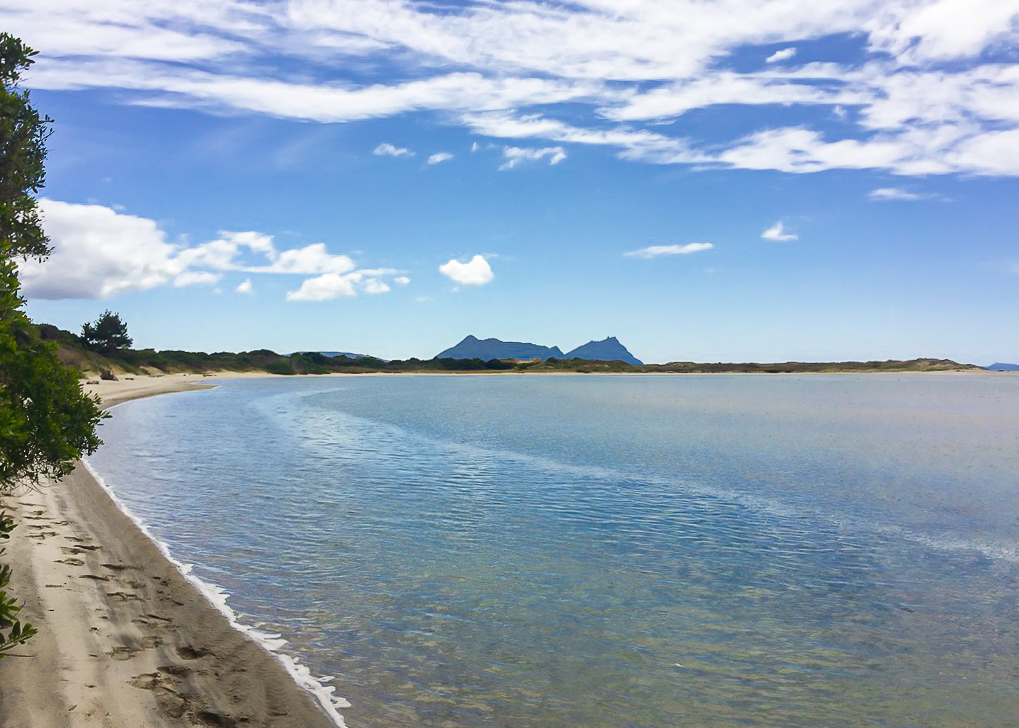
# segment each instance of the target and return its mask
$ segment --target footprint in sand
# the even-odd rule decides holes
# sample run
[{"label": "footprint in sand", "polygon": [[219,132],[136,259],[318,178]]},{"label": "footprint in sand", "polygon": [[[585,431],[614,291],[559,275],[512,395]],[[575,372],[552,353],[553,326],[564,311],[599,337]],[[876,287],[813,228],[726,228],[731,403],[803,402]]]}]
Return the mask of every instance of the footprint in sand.
[{"label": "footprint in sand", "polygon": [[71,566],[83,566],[85,562],[79,559],[73,558],[66,558],[68,559],[57,560],[53,563],[62,563]]},{"label": "footprint in sand", "polygon": [[138,617],[131,620],[134,623],[147,628],[156,630],[168,628],[173,621],[168,618],[157,616],[159,615],[145,615],[145,617]]},{"label": "footprint in sand", "polygon": [[137,594],[117,591],[119,592],[107,592],[107,596],[116,601],[141,601],[141,598]]},{"label": "footprint in sand", "polygon": [[188,700],[180,695],[167,681],[165,677],[159,673],[147,673],[136,676],[128,683],[137,688],[152,691],[156,701],[158,712],[170,718],[179,719],[191,706]]},{"label": "footprint in sand", "polygon": [[63,537],[69,541],[76,544],[76,548],[93,551],[98,550],[102,547],[89,543],[88,544],[88,539],[68,536]]},{"label": "footprint in sand", "polygon": [[196,648],[186,645],[185,646],[177,648],[176,652],[182,659],[189,660],[196,660],[211,654],[211,651],[203,648]]},{"label": "footprint in sand", "polygon": [[83,553],[86,551],[95,551],[101,547],[95,546],[75,546],[73,547],[61,547],[61,551],[66,554],[71,554],[75,555]]},{"label": "footprint in sand", "polygon": [[168,595],[162,590],[157,590],[157,594],[161,600],[168,601],[178,606],[184,606],[184,603]]},{"label": "footprint in sand", "polygon": [[207,711],[201,711],[196,714],[196,718],[203,724],[215,728],[234,728],[238,725],[237,721],[227,716],[218,713]]},{"label": "footprint in sand", "polygon": [[101,566],[114,571],[135,570],[139,569],[140,567],[129,565],[120,564],[102,563]]}]

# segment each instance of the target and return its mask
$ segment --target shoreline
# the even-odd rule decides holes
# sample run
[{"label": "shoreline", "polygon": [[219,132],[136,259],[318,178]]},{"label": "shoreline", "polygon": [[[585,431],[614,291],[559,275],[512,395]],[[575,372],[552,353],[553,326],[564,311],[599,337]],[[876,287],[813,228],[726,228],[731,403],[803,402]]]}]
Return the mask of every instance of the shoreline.
[{"label": "shoreline", "polygon": [[[330,718],[321,702],[327,698],[329,687],[314,696],[276,654],[240,628],[168,558],[159,545],[125,512],[81,462],[72,474],[37,491],[22,489],[3,501],[17,522],[4,558],[13,571],[10,593],[23,607],[21,617],[38,627],[40,633],[0,663],[0,728],[98,727],[111,728],[218,726],[264,726],[268,728],[335,728],[344,724],[334,709]],[[103,409],[137,398],[205,388],[230,374],[211,377],[191,375],[141,376],[87,386],[85,391],[101,394]]]}]

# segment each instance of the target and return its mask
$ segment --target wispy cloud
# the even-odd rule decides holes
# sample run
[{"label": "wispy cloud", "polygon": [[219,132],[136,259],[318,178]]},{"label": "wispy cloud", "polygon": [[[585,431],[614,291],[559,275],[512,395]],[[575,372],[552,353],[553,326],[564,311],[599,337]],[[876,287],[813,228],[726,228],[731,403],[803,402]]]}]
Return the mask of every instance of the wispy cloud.
[{"label": "wispy cloud", "polygon": [[700,242],[696,243],[665,245],[654,245],[624,253],[625,256],[637,257],[647,259],[655,258],[664,256],[683,255],[713,249],[713,244]]},{"label": "wispy cloud", "polygon": [[766,58],[766,63],[774,63],[784,61],[793,58],[796,54],[796,49],[792,47],[783,49],[777,51]]},{"label": "wispy cloud", "polygon": [[505,146],[503,150],[504,163],[498,168],[502,170],[510,170],[524,162],[541,160],[547,157],[550,165],[555,165],[568,158],[562,146],[539,148],[525,148],[510,146]]},{"label": "wispy cloud", "polygon": [[363,286],[364,292],[368,294],[378,294],[388,292],[391,290],[389,285],[375,278],[369,278],[364,281]]},{"label": "wispy cloud", "polygon": [[253,290],[253,286],[250,277],[237,286],[235,290],[236,293],[243,294],[252,295],[254,291]]},{"label": "wispy cloud", "polygon": [[929,195],[920,194],[899,188],[879,188],[872,191],[868,194],[868,199],[879,201],[917,201],[929,197]]},{"label": "wispy cloud", "polygon": [[415,153],[406,148],[396,146],[390,143],[380,143],[373,151],[373,155],[398,157],[403,156],[414,156]]},{"label": "wispy cloud", "polygon": [[438,152],[429,156],[427,160],[427,165],[434,165],[453,159],[454,155],[448,152]]},{"label": "wispy cloud", "polygon": [[494,280],[494,274],[486,258],[481,255],[474,255],[472,259],[465,263],[453,259],[439,266],[439,272],[457,283],[464,285],[484,285]]},{"label": "wispy cloud", "polygon": [[186,271],[174,277],[173,282],[174,287],[186,287],[196,285],[214,285],[220,281],[222,277],[222,273],[215,273],[207,271]]},{"label": "wispy cloud", "polygon": [[356,297],[355,278],[351,276],[334,273],[330,273],[303,281],[298,290],[286,293],[286,301],[320,301],[331,300],[342,297]]},{"label": "wispy cloud", "polygon": [[[102,89],[118,102],[252,114],[327,123],[427,112],[485,135],[473,122],[485,113],[520,119],[540,111],[550,123],[530,125],[529,137],[556,144],[577,143],[603,146],[631,161],[808,173],[830,169],[877,169],[901,175],[967,174],[1019,176],[1019,106],[1019,70],[1005,50],[1016,45],[1019,9],[1015,0],[974,4],[956,0],[847,0],[838,3],[699,0],[558,3],[463,1],[453,14],[437,4],[413,0],[284,0],[284,12],[271,13],[257,0],[225,2],[96,3],[92,0],[0,0],[6,28],[44,50],[27,81],[34,87],[59,91]],[[677,138],[661,125],[700,108],[782,105],[796,121],[740,139]],[[861,53],[843,62],[789,64],[799,43],[847,34],[860,39]],[[751,47],[776,48],[762,69],[741,72],[719,61]],[[818,123],[817,107],[854,110],[835,137]]]},{"label": "wispy cloud", "polygon": [[[223,232],[214,240],[192,245],[168,240],[165,232],[152,220],[119,212],[107,206],[74,204],[42,198],[39,202],[44,228],[53,245],[53,254],[45,261],[26,260],[18,266],[27,294],[40,299],[97,299],[167,285],[178,287],[217,284],[227,272],[269,275],[312,276],[303,282],[299,290],[287,294],[287,300],[322,300],[343,295],[386,292],[389,286],[378,278],[400,273],[392,269],[360,269],[350,256],[331,253],[322,242],[284,250],[276,248],[273,237],[255,231]],[[235,289],[239,293],[252,293],[253,287],[249,277]]]},{"label": "wispy cloud", "polygon": [[784,242],[794,241],[798,239],[798,234],[789,233],[785,231],[783,222],[779,221],[762,233],[761,238],[766,240]]}]

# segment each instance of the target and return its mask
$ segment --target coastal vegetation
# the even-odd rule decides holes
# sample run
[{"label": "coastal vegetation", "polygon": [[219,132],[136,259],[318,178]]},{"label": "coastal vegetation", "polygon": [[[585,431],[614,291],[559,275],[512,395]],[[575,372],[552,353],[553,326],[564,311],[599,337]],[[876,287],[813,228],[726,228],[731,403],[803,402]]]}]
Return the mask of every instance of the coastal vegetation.
[{"label": "coastal vegetation", "polygon": [[82,327],[81,339],[84,346],[89,349],[104,354],[109,354],[129,348],[133,342],[132,338],[127,334],[127,326],[121,319],[119,315],[106,310],[94,323],[85,323]]},{"label": "coastal vegetation", "polygon": [[[44,340],[24,313],[16,262],[18,258],[44,259],[50,254],[49,240],[41,228],[35,196],[44,184],[45,142],[49,134],[50,119],[40,115],[29,103],[29,92],[18,87],[21,74],[31,65],[34,52],[19,40],[5,33],[0,34],[0,495],[8,494],[19,485],[36,486],[44,478],[59,478],[69,473],[81,455],[94,452],[100,442],[94,430],[102,416],[97,399],[84,395],[76,375],[57,357],[57,346]],[[6,591],[12,573],[7,565],[0,565],[0,657],[36,633],[32,626],[17,619],[19,608]],[[0,538],[6,539],[15,525],[13,519],[0,509]]]},{"label": "coastal vegetation", "polygon": [[258,372],[281,375],[348,373],[460,373],[501,372],[534,373],[781,373],[981,371],[979,367],[943,359],[925,359],[852,362],[715,363],[680,362],[635,365],[620,361],[600,361],[580,358],[554,357],[528,360],[439,357],[428,359],[385,360],[371,356],[329,355],[318,352],[279,353],[266,349],[235,353],[119,348],[103,354],[81,337],[51,325],[42,324],[36,327],[38,338],[57,344],[58,357],[81,376],[156,375],[177,373]]}]

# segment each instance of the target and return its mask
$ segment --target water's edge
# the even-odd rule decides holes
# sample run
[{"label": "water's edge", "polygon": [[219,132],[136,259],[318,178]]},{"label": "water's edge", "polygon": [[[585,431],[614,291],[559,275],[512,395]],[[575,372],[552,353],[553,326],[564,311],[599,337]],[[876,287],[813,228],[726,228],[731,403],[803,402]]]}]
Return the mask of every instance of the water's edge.
[{"label": "water's edge", "polygon": [[[350,703],[344,698],[335,694],[336,687],[329,684],[335,677],[316,675],[297,658],[282,651],[287,642],[281,635],[264,632],[242,622],[235,611],[227,603],[230,595],[222,588],[193,574],[194,565],[182,562],[173,555],[168,544],[155,536],[144,520],[134,513],[86,457],[80,461],[97,485],[106,493],[121,512],[132,521],[141,533],[153,543],[164,557],[207,602],[227,619],[231,627],[261,648],[283,667],[297,685],[313,697],[337,728],[348,728],[339,710],[350,707]],[[106,408],[111,409],[129,404],[132,399]]]}]

